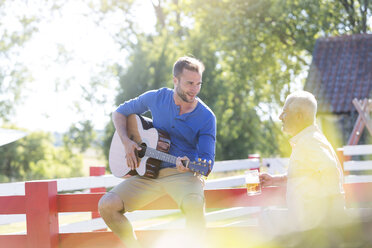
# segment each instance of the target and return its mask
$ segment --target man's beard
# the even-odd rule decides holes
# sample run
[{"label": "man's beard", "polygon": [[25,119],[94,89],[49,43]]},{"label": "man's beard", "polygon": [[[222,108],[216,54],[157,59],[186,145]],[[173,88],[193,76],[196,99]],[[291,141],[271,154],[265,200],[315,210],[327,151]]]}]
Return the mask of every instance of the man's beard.
[{"label": "man's beard", "polygon": [[187,97],[186,93],[177,87],[176,92],[179,97],[185,102],[190,103],[192,103],[194,100],[191,101],[187,99]]}]

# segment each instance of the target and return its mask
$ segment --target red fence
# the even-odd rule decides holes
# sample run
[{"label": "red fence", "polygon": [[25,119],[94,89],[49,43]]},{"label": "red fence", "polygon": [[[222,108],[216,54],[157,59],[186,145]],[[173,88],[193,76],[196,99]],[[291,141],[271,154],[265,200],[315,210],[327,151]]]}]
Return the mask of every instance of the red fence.
[{"label": "red fence", "polygon": [[[54,248],[59,247],[63,248],[84,247],[122,247],[118,238],[111,232],[101,232],[67,233],[63,234],[59,234],[58,213],[65,212],[97,212],[97,203],[104,193],[76,194],[57,194],[57,181],[45,181],[41,182],[25,182],[25,196],[0,196],[0,214],[26,214],[27,235],[0,235],[0,241],[1,247],[14,248],[22,247],[35,248]],[[273,187],[263,189],[262,194],[248,197],[244,188],[209,190],[205,190],[206,202],[206,208],[224,208],[248,206],[260,206],[285,205],[285,188]],[[354,184],[346,184],[345,187],[348,205],[369,203],[372,202],[372,183],[356,183]],[[165,196],[145,207],[144,209],[173,209],[177,208],[175,202],[167,196]],[[232,231],[242,231],[246,233],[252,231],[250,227],[238,227],[234,228],[211,228],[207,230],[208,234],[219,235],[223,232],[225,234]],[[152,240],[153,235],[157,235],[163,231],[142,231],[136,232],[140,239],[147,240]]]}]

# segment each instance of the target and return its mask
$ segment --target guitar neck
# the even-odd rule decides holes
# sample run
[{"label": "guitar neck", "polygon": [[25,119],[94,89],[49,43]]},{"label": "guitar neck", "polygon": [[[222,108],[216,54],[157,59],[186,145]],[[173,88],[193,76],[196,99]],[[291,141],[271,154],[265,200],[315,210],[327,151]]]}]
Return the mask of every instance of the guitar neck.
[{"label": "guitar neck", "polygon": [[[184,163],[184,161],[181,161],[185,167],[189,168],[192,172],[206,176],[208,176],[211,170],[211,162],[210,160],[207,164],[205,160],[203,161],[200,160],[199,162],[191,162],[187,161],[187,163]],[[173,164],[176,164],[177,157],[171,155],[167,153],[162,152],[150,147],[146,147],[145,156],[156,159],[161,161],[166,162]]]},{"label": "guitar neck", "polygon": [[157,150],[153,148],[147,147],[146,146],[146,150],[145,155],[152,158],[165,162],[171,163],[172,164],[176,164],[177,157],[171,155]]}]

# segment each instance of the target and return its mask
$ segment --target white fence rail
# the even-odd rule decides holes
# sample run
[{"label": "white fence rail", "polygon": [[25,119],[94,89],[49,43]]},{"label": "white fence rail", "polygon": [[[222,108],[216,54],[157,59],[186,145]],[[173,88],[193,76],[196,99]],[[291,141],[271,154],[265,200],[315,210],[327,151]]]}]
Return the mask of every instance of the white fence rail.
[{"label": "white fence rail", "polygon": [[234,160],[218,161],[214,164],[212,173],[220,172],[224,172],[238,170],[250,169],[255,168],[259,168],[260,166],[260,161],[257,159],[244,159],[240,160]]},{"label": "white fence rail", "polygon": [[365,155],[372,154],[372,145],[353,145],[351,146],[344,146],[343,149],[344,155],[348,156],[359,155]]},{"label": "white fence rail", "polygon": [[[72,178],[52,179],[57,181],[57,188],[58,192],[75,191],[93,188],[104,187],[113,187],[124,179],[117,178],[112,175],[106,175],[102,176],[80,177]],[[17,182],[13,183],[0,183],[0,196],[9,195],[25,195],[25,182]]]},{"label": "white fence rail", "polygon": [[[120,183],[123,179],[117,178],[112,175],[98,176],[57,179],[57,188],[58,192],[74,191],[102,187],[112,187]],[[216,162],[214,166],[213,173],[258,168],[260,164],[259,159],[246,159],[242,160],[235,160]],[[73,232],[90,231],[105,228],[107,227],[101,218],[93,219],[59,226],[61,232]],[[207,180],[205,187],[207,189],[213,189],[237,187],[244,185],[244,175],[236,175],[238,176],[225,177],[217,179]],[[281,174],[286,172],[288,162],[288,158],[266,158],[262,160],[262,166],[271,174]],[[259,210],[250,208],[239,208],[239,212],[235,209],[215,211],[207,214],[207,220],[211,221],[222,216],[225,218],[232,218],[237,215],[243,216]],[[146,211],[136,211],[132,213],[128,213],[128,217],[133,221],[143,220],[145,218],[152,218],[176,213],[178,210],[148,210]],[[6,183],[0,184],[0,195],[25,195],[24,182],[17,182],[15,183]],[[17,222],[25,222],[25,215],[0,215],[0,225],[5,225]],[[345,177],[345,183],[372,182],[372,175],[367,175],[361,176],[351,175]],[[136,230],[143,229],[158,229],[164,226],[168,226],[169,222],[164,223],[159,223],[155,226],[151,225],[138,227],[134,226]],[[175,223],[179,226],[183,219],[178,219]],[[68,213],[60,213],[59,216],[68,215]],[[247,220],[244,222],[246,225]]]},{"label": "white fence rail", "polygon": [[[120,183],[123,179],[115,177],[111,175],[107,175],[103,176],[98,176],[84,177],[70,178],[56,179],[57,183],[57,188],[58,192],[75,191],[93,188],[104,187],[112,187]],[[223,161],[215,162],[213,172],[223,172],[246,169],[255,168],[259,168],[259,160],[242,159],[244,160],[235,160]],[[17,182],[13,183],[0,183],[0,196],[9,195],[25,195],[24,182]]]},{"label": "white fence rail", "polygon": [[[352,146],[344,146],[343,148],[343,152],[344,156],[349,156],[368,155],[372,155],[372,145],[354,145]],[[358,160],[352,160],[348,161],[344,161],[344,170],[347,171],[365,171],[372,170],[372,160],[356,161]]]},{"label": "white fence rail", "polygon": [[[101,176],[81,177],[56,179],[58,192],[74,191],[87,190],[85,189],[104,187],[108,188],[116,185],[124,179],[114,177],[113,175],[105,175]],[[215,163],[212,173],[225,172],[255,168],[259,167],[259,160],[242,159],[244,160],[238,160],[220,161]],[[227,177],[216,179],[206,181],[206,189],[213,189],[235,187],[242,185],[244,185],[243,175],[236,175],[238,176]],[[282,174],[286,172],[288,163],[288,158],[264,158],[262,161],[262,166],[265,167],[269,174]],[[25,182],[16,182],[14,183],[0,183],[0,196],[11,195],[25,195]],[[357,176],[351,175],[345,177],[345,182],[372,182],[372,176]],[[350,161],[350,167],[355,166],[354,162]],[[347,162],[345,162],[347,166],[349,166]]]}]

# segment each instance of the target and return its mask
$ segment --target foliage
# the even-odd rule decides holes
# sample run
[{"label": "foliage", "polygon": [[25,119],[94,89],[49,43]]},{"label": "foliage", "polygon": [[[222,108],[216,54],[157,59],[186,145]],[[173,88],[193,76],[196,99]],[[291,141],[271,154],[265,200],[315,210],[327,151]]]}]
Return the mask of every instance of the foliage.
[{"label": "foliage", "polygon": [[[215,53],[219,55],[219,64],[223,71],[222,80],[229,82],[224,95],[218,95],[221,104],[214,108],[219,124],[218,129],[219,136],[217,148],[222,145],[224,149],[217,149],[217,153],[225,153],[222,157],[235,158],[246,156],[247,151],[260,153],[262,155],[288,155],[289,147],[277,124],[273,123],[272,117],[282,105],[286,95],[290,93],[295,88],[302,88],[303,81],[299,80],[306,71],[311,61],[311,55],[316,39],[320,37],[366,32],[366,28],[360,28],[367,23],[363,14],[367,12],[348,11],[346,5],[360,6],[361,10],[372,4],[365,1],[332,1],[294,0],[290,1],[280,0],[266,0],[258,1],[248,0],[211,1],[190,1],[191,16],[202,28],[201,32],[209,46],[216,47]],[[233,151],[228,147],[234,147],[237,143],[239,151]]]},{"label": "foliage", "polygon": [[[173,87],[171,71],[174,62],[179,56],[192,55],[204,62],[206,69],[203,75],[203,84],[200,97],[214,112],[217,118],[217,129],[216,160],[246,158],[249,153],[259,153],[263,156],[288,155],[290,149],[282,132],[276,116],[287,94],[301,87],[309,66],[315,42],[319,37],[371,32],[371,27],[367,25],[367,20],[371,18],[372,1],[356,0],[222,0],[188,1],[172,0],[151,1],[156,18],[153,32],[145,33],[139,29],[134,11],[135,5],[144,1],[134,0],[113,1],[103,0],[99,1],[81,1],[90,6],[92,17],[97,24],[107,28],[127,56],[124,63],[114,65],[110,62],[103,64],[101,73],[92,74],[91,85],[81,87],[82,95],[81,102],[102,105],[108,102],[106,91],[113,79],[119,82],[115,101],[116,105],[137,96],[145,91],[162,87]],[[64,148],[53,148],[51,137],[44,133],[31,134],[24,139],[1,148],[0,159],[2,174],[6,180],[48,177],[69,174],[79,173],[79,157],[71,152],[72,147],[85,151],[95,136],[91,121],[94,111],[83,114],[80,102],[75,104],[83,120],[72,125],[64,137]],[[27,13],[20,9],[14,20],[18,29],[12,29],[15,25],[8,25],[4,22],[0,23],[0,119],[8,119],[12,111],[13,105],[21,99],[21,90],[24,83],[32,79],[26,66],[16,60],[21,47],[33,37],[41,17],[35,12]],[[104,148],[106,155],[114,130],[112,123],[108,123],[105,131]],[[46,1],[48,11],[57,10],[66,3],[60,0]],[[13,1],[0,1],[0,14],[6,17]],[[118,19],[121,25],[115,30],[111,22]],[[28,1],[17,1],[22,4]],[[60,47],[62,54],[65,48]]]},{"label": "foliage", "polygon": [[18,181],[40,179],[61,178],[63,177],[82,176],[82,156],[73,154],[72,151],[63,147],[56,148],[53,144],[53,139],[50,133],[40,132],[30,132],[27,136],[15,142],[0,147],[0,182]]},{"label": "foliage", "polygon": [[[16,14],[9,10],[15,5],[12,1],[0,1],[0,14],[2,17],[2,22],[0,22],[0,120],[8,120],[10,114],[13,113],[14,105],[20,101],[21,97],[21,91],[22,87],[26,81],[30,80],[31,76],[26,66],[17,60],[21,47],[32,37],[33,33],[37,31],[36,25],[39,19],[32,13],[26,13],[18,10]],[[11,13],[15,15],[10,15]]]},{"label": "foliage", "polygon": [[120,86],[116,100],[116,105],[136,96],[147,90],[166,86],[171,87],[171,65],[176,58],[185,54],[191,54],[202,60],[207,67],[203,77],[203,86],[200,96],[215,113],[218,121],[217,147],[216,160],[244,158],[250,153],[259,153],[263,156],[288,155],[290,148],[275,116],[284,102],[285,96],[295,89],[302,87],[304,75],[311,61],[311,55],[316,39],[323,36],[364,32],[360,25],[363,18],[361,12],[354,12],[355,23],[350,21],[350,13],[340,1],[318,1],[306,0],[302,1],[266,0],[261,1],[243,0],[220,1],[211,0],[207,1],[160,1],[154,7],[157,17],[156,32],[149,34],[142,34],[137,31],[132,33],[136,38],[127,43],[130,49],[129,64],[126,68],[119,68]]},{"label": "foliage", "polygon": [[[110,16],[120,16],[123,24],[112,36],[128,54],[127,63],[123,66],[118,65],[112,72],[117,74],[119,85],[115,101],[116,106],[148,90],[163,87],[173,87],[171,71],[173,63],[179,56],[192,55],[202,60],[207,67],[203,75],[203,85],[200,97],[214,112],[217,118],[217,139],[216,150],[217,160],[244,158],[250,153],[259,153],[263,156],[288,155],[290,149],[276,117],[287,95],[294,90],[301,88],[310,62],[312,52],[316,39],[320,37],[366,32],[371,30],[366,24],[371,15],[370,9],[371,5],[370,1],[321,0],[263,0],[259,1],[249,0],[229,0],[187,1],[171,0],[151,1],[156,18],[153,33],[143,33],[138,27],[138,22],[135,18],[134,8],[140,1],[128,0],[124,1],[106,1],[90,2],[90,6],[97,14],[97,24],[107,27]],[[112,123],[108,123],[105,133],[104,146],[105,154],[108,154],[108,149],[114,129]],[[77,140],[77,131],[84,129],[76,128],[70,130],[70,138]],[[88,100],[93,98],[95,94],[89,94]],[[93,86],[91,93],[97,92]]]},{"label": "foliage", "polygon": [[[115,128],[112,122],[109,122],[106,126],[104,131],[103,144],[103,148],[102,146],[104,156],[108,159],[105,160],[108,162],[109,152],[110,147],[113,135],[115,131]],[[105,168],[108,169],[108,167]]]},{"label": "foliage", "polygon": [[76,124],[71,125],[68,131],[63,136],[63,141],[64,145],[67,150],[74,148],[74,147],[79,148],[80,152],[85,152],[90,146],[96,138],[96,133],[91,122],[92,121],[87,120],[86,121],[82,121]]}]

